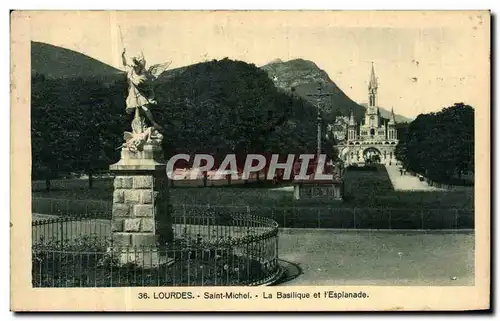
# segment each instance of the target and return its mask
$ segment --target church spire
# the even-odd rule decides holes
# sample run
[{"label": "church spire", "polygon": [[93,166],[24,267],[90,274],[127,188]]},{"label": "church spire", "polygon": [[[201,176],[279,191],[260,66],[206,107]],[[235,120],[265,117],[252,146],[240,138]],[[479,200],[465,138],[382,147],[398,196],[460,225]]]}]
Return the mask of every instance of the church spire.
[{"label": "church spire", "polygon": [[355,126],[356,124],[352,108],[351,111],[349,122],[350,127],[351,126]]},{"label": "church spire", "polygon": [[371,74],[368,89],[369,106],[371,110],[370,111],[371,115],[376,113],[377,100],[377,96],[378,86],[377,79],[375,75],[374,66],[372,61],[372,63]]},{"label": "church spire", "polygon": [[393,110],[393,106],[391,109],[391,115],[389,121],[388,125],[389,124],[390,125],[394,125],[396,124],[394,111]]},{"label": "church spire", "polygon": [[375,75],[374,66],[373,61],[372,63],[371,74],[370,78],[369,87],[371,89],[377,89],[378,85],[377,83],[377,79]]}]

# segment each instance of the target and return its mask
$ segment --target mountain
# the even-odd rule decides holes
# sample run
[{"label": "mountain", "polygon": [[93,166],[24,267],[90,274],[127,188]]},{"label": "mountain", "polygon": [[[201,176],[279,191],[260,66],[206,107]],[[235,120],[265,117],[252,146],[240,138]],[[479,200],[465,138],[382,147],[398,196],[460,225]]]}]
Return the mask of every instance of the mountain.
[{"label": "mountain", "polygon": [[[285,91],[289,91],[294,88],[295,93],[312,102],[316,102],[305,94],[315,93],[318,81],[325,83],[324,92],[333,96],[321,99],[323,110],[327,112],[327,116],[334,117],[338,115],[349,115],[352,108],[358,121],[362,120],[366,108],[365,104],[360,105],[353,101],[329,78],[328,74],[311,61],[301,59],[297,59],[284,62],[277,58],[260,68],[266,71],[277,87]],[[32,41],[31,46],[31,68],[32,74],[39,74],[49,78],[71,78],[96,79],[104,83],[110,83],[120,80],[126,81],[124,72],[89,56],[72,50],[44,43]],[[165,80],[171,79],[183,73],[189,66],[168,70],[164,75]],[[396,115],[396,121],[401,122],[412,121],[404,116]],[[391,112],[380,107],[382,117],[388,118]]]},{"label": "mountain", "polygon": [[320,108],[326,113],[327,117],[333,118],[338,115],[349,115],[352,109],[357,120],[361,120],[364,114],[365,108],[359,105],[353,101],[331,80],[326,72],[318,67],[314,62],[301,59],[297,59],[284,62],[274,61],[260,68],[266,71],[277,87],[287,92],[292,92],[313,103],[316,103],[317,98],[306,96],[311,93],[317,93],[318,82],[323,83],[323,92],[331,95],[319,99],[320,103]]},{"label": "mountain", "polygon": [[[285,62],[278,59],[260,67],[266,71],[277,87],[287,92],[293,92],[315,104],[318,98],[306,96],[308,94],[317,92],[318,83],[322,83],[324,93],[331,95],[320,98],[320,108],[325,112],[328,119],[333,120],[337,115],[349,116],[352,109],[357,121],[360,122],[364,117],[366,106],[358,104],[351,99],[331,80],[326,72],[318,67],[314,62],[302,59],[296,59]],[[388,119],[390,115],[390,111],[379,107],[382,117]],[[397,122],[405,122],[411,120],[403,116],[395,115]]]},{"label": "mountain", "polygon": [[31,42],[31,70],[32,74],[39,74],[49,78],[71,78],[96,79],[105,83],[114,81],[120,79],[124,79],[125,73],[122,71],[81,53],[68,49],[40,42]]}]

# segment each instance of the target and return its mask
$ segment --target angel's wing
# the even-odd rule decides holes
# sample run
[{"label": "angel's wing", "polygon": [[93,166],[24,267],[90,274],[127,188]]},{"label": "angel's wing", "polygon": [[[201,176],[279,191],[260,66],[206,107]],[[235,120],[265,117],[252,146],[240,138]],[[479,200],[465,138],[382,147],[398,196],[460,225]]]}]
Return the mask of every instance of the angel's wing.
[{"label": "angel's wing", "polygon": [[162,64],[156,64],[149,67],[148,72],[152,75],[154,79],[156,79],[167,70],[168,66],[169,67],[171,63],[170,61]]},{"label": "angel's wing", "polygon": [[127,142],[131,139],[133,138],[133,134],[130,132],[124,132],[124,140]]}]

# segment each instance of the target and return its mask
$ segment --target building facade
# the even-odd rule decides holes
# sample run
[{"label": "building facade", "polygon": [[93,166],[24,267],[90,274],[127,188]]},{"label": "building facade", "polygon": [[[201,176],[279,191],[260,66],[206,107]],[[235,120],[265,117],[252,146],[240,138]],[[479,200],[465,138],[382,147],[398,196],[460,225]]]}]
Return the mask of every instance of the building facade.
[{"label": "building facade", "polygon": [[396,123],[393,109],[389,120],[381,117],[378,105],[378,83],[376,78],[373,63],[368,88],[368,104],[363,120],[359,125],[356,121],[352,110],[350,117],[341,116],[336,118],[334,124],[330,127],[336,142],[336,148],[341,159],[348,165],[365,163],[369,160],[386,164],[396,163],[395,152],[395,148],[398,142]]}]

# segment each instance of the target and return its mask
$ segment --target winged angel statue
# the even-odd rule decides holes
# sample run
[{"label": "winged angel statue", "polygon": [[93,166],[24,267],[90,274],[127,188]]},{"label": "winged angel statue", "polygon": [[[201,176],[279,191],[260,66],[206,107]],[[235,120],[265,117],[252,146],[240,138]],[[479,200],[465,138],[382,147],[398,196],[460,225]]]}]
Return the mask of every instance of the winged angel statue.
[{"label": "winged angel statue", "polygon": [[[170,62],[162,64],[155,64],[146,69],[146,61],[143,54],[133,57],[129,60],[126,55],[125,48],[122,53],[122,61],[127,73],[128,89],[128,95],[126,99],[126,112],[129,114],[135,112],[134,118],[132,122],[132,132],[124,132],[124,138],[125,142],[123,146],[134,152],[142,150],[145,143],[149,142],[159,144],[164,136],[159,132],[164,129],[155,121],[151,112],[151,107],[157,105],[154,89],[156,80],[164,73],[170,64]],[[146,124],[146,117],[152,125],[151,127]]]}]

